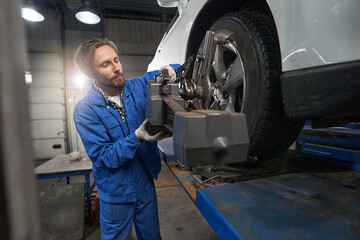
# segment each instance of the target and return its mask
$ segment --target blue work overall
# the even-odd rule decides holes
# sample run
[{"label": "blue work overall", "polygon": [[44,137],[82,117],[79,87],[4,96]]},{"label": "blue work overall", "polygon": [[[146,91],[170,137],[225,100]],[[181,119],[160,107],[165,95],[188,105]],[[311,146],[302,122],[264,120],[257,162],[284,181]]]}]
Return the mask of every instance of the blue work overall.
[{"label": "blue work overall", "polygon": [[[85,148],[93,164],[93,173],[99,194],[100,202],[100,220],[102,235],[102,239],[124,239],[129,235],[132,222],[134,223],[138,239],[161,239],[159,228],[156,195],[153,178],[157,179],[161,166],[159,155],[156,142],[139,141],[134,132],[145,121],[145,97],[147,81],[153,79],[159,71],[147,72],[143,77],[125,80],[123,103],[126,121],[122,121],[120,114],[112,107],[108,105],[99,91],[92,85],[84,98],[79,101],[74,110],[74,118],[76,126]],[[180,65],[171,65],[179,72]]]}]

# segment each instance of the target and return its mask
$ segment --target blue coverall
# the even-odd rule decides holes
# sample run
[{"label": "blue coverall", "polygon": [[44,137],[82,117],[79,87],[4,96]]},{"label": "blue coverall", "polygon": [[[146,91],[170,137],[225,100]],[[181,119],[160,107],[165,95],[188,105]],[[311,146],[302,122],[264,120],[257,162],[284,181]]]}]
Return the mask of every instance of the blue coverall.
[{"label": "blue coverall", "polygon": [[[156,195],[153,178],[157,179],[161,166],[159,155],[156,142],[139,141],[134,132],[145,121],[145,95],[147,81],[153,79],[159,71],[147,72],[143,77],[126,80],[124,89],[123,100],[126,121],[123,122],[119,113],[107,103],[98,90],[92,84],[87,95],[75,105],[74,118],[76,126],[87,153],[93,163],[93,175],[98,189],[100,201],[100,219],[102,239],[125,239],[129,234],[133,220],[138,239],[161,239],[159,228]],[[180,64],[170,65],[180,73]]]}]

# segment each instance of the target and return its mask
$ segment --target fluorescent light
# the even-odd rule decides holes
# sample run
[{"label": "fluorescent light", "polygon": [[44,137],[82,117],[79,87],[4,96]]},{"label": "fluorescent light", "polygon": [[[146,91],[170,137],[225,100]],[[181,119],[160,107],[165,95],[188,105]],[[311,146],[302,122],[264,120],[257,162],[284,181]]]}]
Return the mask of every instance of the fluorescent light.
[{"label": "fluorescent light", "polygon": [[31,84],[32,82],[32,76],[31,72],[27,71],[25,71],[25,80],[26,84]]},{"label": "fluorescent light", "polygon": [[80,11],[75,14],[75,16],[79,21],[84,23],[87,24],[96,24],[100,22],[100,17],[97,15],[89,11]]},{"label": "fluorescent light", "polygon": [[36,22],[40,22],[44,20],[45,19],[43,15],[38,11],[37,11],[36,7],[32,1],[30,1],[22,8],[21,9],[21,14],[23,18],[29,21]]},{"label": "fluorescent light", "polygon": [[90,6],[90,2],[86,0],[84,3],[84,5],[76,12],[75,17],[81,22],[87,24],[95,24],[99,23],[101,19],[100,20],[99,14],[97,11]]}]

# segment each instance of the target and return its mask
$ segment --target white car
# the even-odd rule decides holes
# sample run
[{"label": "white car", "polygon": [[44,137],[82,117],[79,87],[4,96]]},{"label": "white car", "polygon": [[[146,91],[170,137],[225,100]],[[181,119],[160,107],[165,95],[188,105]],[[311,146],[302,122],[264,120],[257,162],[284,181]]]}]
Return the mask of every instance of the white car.
[{"label": "white car", "polygon": [[199,104],[193,104],[198,100],[197,96],[191,98],[193,108],[212,108],[246,113],[250,140],[249,156],[254,159],[265,160],[273,157],[288,148],[298,135],[305,120],[311,120],[314,127],[332,126],[350,121],[360,121],[360,0],[354,0],[158,0],[159,5],[165,7],[178,7],[178,11],[159,45],[155,56],[149,66],[148,70],[158,69],[161,65],[172,63],[184,63],[190,55],[199,61],[204,47],[204,37],[208,30],[214,32],[216,45],[214,60],[208,72],[209,77],[204,83],[196,69],[188,78],[193,84],[195,91],[206,91],[207,97]]}]

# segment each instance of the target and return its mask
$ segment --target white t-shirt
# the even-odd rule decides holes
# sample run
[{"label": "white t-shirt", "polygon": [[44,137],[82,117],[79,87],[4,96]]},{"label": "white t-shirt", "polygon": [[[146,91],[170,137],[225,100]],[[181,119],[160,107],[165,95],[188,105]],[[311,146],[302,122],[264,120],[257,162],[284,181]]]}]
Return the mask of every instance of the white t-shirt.
[{"label": "white t-shirt", "polygon": [[121,102],[120,96],[119,94],[115,96],[107,96],[109,100],[116,103],[121,107],[123,107],[122,100]]}]

